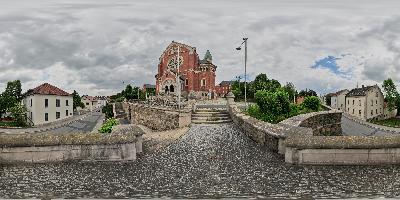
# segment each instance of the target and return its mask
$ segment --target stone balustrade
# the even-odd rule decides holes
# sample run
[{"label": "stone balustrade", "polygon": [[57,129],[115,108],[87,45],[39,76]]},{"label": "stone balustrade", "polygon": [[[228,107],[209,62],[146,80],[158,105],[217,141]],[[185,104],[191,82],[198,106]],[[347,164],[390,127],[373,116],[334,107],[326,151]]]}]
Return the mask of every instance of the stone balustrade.
[{"label": "stone balustrade", "polygon": [[32,134],[28,133],[22,134],[14,134],[0,135],[0,164],[9,163],[17,163],[21,162],[36,163],[77,160],[104,161],[131,161],[136,159],[136,153],[142,152],[142,136],[144,132],[139,127],[135,127],[128,132],[121,132],[117,134],[83,133],[85,134],[78,133],[58,134],[54,133],[38,134]]},{"label": "stone balustrade", "polygon": [[123,102],[123,108],[128,115],[128,117],[130,112],[130,119],[132,124],[138,124],[143,125],[153,130],[162,131],[174,129],[190,125],[191,121],[191,114],[192,110],[190,105],[186,107],[180,111],[176,109],[161,107],[156,107],[143,104]]}]

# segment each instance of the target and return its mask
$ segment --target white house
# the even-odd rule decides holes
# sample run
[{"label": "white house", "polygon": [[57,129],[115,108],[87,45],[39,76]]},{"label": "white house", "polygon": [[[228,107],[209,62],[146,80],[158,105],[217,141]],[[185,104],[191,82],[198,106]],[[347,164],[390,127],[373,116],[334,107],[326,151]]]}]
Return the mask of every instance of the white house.
[{"label": "white house", "polygon": [[95,97],[90,96],[86,95],[83,95],[81,99],[82,102],[84,103],[85,107],[84,109],[89,111],[93,111],[93,110],[97,109],[97,99],[96,101]]},{"label": "white house", "polygon": [[98,96],[94,97],[94,98],[97,102],[96,108],[100,108],[104,106],[106,106],[107,102],[107,97],[103,96]]},{"label": "white house", "polygon": [[73,99],[72,95],[54,86],[47,83],[45,83],[33,89],[29,89],[24,95],[23,103],[26,107],[28,111],[27,115],[29,119],[33,122],[33,125],[39,125],[53,122],[69,118],[73,116]]},{"label": "white house", "polygon": [[395,116],[397,111],[396,109],[390,112],[389,112],[385,102],[383,94],[380,89],[378,85],[368,86],[364,86],[364,85],[360,88],[356,88],[347,93],[346,98],[346,108],[345,110],[348,114],[363,120],[376,119],[383,119],[390,118]]},{"label": "white house", "polygon": [[331,96],[331,107],[334,109],[345,111],[346,105],[346,95],[349,91],[346,89],[342,90],[341,90],[335,93]]}]

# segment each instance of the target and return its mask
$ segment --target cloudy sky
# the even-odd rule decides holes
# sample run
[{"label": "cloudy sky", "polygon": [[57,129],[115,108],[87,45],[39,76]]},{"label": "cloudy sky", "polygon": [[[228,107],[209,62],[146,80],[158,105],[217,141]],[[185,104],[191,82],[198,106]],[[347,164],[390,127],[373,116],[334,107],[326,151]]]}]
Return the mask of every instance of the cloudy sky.
[{"label": "cloudy sky", "polygon": [[244,72],[244,52],[234,50],[242,41],[242,37],[248,37],[248,78],[253,78],[259,73],[266,73],[268,77],[276,79],[283,83],[289,81],[294,83],[298,89],[310,88],[322,93],[330,92],[338,89],[355,87],[357,85],[380,84],[386,78],[391,77],[398,83],[400,79],[400,1],[396,0],[275,0],[239,0],[148,0],[144,1],[134,0],[125,1],[111,0],[0,0],[0,91],[3,90],[7,81],[17,79],[22,81],[24,90],[34,87],[46,81],[70,92],[76,89],[80,94],[99,95],[108,95],[123,89],[122,81],[140,85],[144,83],[154,83],[159,56],[172,40],[188,44],[196,47],[201,59],[208,48],[213,56],[213,61],[217,66],[217,81],[230,80]]}]

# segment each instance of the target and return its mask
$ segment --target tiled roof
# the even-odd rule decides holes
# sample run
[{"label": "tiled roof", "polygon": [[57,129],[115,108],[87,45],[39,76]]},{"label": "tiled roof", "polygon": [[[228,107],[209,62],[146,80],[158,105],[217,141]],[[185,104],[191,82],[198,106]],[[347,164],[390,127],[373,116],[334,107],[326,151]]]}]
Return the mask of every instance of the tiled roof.
[{"label": "tiled roof", "polygon": [[223,86],[227,85],[231,85],[236,81],[223,81],[218,85]]},{"label": "tiled roof", "polygon": [[348,93],[348,90],[346,89],[342,89],[344,90],[341,90],[337,92],[332,94],[332,96],[337,96],[341,94],[342,93],[347,91]]},{"label": "tiled roof", "polygon": [[33,89],[29,89],[25,94],[25,96],[33,95],[34,94],[49,95],[66,96],[70,96],[70,94],[48,83],[45,83]]},{"label": "tiled roof", "polygon": [[83,95],[82,98],[82,99],[91,101],[95,101],[96,100],[95,97],[87,95]]},{"label": "tiled roof", "polygon": [[144,87],[148,89],[149,88],[156,88],[156,85],[148,84],[144,84]]},{"label": "tiled roof", "polygon": [[376,86],[365,86],[367,87],[356,88],[352,89],[346,96],[346,97],[359,96],[364,96],[368,93],[365,93],[372,88]]}]

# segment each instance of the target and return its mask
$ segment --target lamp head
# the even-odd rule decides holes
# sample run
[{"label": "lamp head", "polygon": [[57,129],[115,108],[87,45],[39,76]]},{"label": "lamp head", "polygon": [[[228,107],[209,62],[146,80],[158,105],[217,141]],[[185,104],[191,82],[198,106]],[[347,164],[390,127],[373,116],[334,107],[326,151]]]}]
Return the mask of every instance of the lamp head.
[{"label": "lamp head", "polygon": [[241,50],[241,47],[237,47],[236,50]]},{"label": "lamp head", "polygon": [[243,38],[244,42],[245,41],[249,38]]}]

